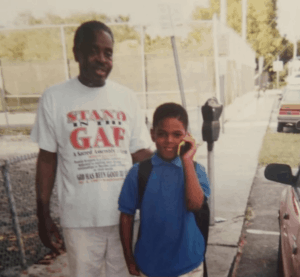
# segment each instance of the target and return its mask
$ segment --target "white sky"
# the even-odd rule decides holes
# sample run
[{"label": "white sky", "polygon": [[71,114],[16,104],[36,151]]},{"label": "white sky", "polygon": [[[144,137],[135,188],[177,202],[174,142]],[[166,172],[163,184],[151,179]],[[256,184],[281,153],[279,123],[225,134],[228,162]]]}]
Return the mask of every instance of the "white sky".
[{"label": "white sky", "polygon": [[[63,16],[65,16],[74,12],[83,12],[94,11],[100,13],[104,13],[108,15],[129,15],[134,22],[138,22],[142,21],[151,22],[151,20],[157,20],[157,15],[155,15],[157,10],[157,3],[161,2],[161,0],[84,0],[80,1],[72,0],[0,0],[0,26],[10,26],[20,12],[29,11],[36,17],[42,17],[45,13],[49,12]],[[300,0],[277,0],[278,6],[278,27],[282,35],[283,34],[287,34],[287,38],[292,40],[294,36],[300,38],[300,17],[295,15],[300,12]],[[188,18],[193,8],[193,1],[206,2],[209,0],[169,0],[173,3],[177,1],[184,3],[182,10],[184,18]]]}]

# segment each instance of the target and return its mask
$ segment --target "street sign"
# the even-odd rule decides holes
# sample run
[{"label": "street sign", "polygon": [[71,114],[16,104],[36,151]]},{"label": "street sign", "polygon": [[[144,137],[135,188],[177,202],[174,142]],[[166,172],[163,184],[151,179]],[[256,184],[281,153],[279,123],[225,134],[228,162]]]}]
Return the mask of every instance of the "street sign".
[{"label": "street sign", "polygon": [[273,64],[273,71],[278,72],[283,70],[283,61],[282,61],[276,60],[278,61],[274,61]]}]

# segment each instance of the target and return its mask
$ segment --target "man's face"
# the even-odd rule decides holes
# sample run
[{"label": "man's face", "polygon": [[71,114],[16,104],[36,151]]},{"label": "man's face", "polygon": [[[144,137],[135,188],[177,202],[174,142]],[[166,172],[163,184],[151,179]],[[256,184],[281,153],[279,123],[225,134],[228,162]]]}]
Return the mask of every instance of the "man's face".
[{"label": "man's face", "polygon": [[113,63],[113,42],[110,34],[104,31],[100,30],[99,31],[95,31],[94,36],[90,41],[86,41],[82,42],[79,48],[74,48],[75,59],[79,64],[80,72],[79,76],[79,80],[85,85],[89,87],[101,87],[105,85],[105,81],[109,74],[112,69]]}]

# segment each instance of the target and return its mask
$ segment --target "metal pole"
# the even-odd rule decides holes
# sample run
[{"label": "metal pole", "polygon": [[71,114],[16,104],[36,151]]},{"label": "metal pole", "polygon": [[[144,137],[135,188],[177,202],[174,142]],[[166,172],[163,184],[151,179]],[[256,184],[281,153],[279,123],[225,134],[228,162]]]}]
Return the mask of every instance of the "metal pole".
[{"label": "metal pole", "polygon": [[214,56],[215,70],[216,88],[216,96],[219,103],[221,102],[220,97],[220,84],[219,75],[220,77],[219,70],[219,51],[218,42],[219,44],[218,38],[218,34],[217,25],[218,23],[216,14],[214,14],[213,19],[213,31],[214,49]]},{"label": "metal pole", "polygon": [[[220,77],[220,83],[221,97],[221,101],[222,99],[221,103],[222,103],[224,107],[225,105],[225,76],[223,73]],[[225,132],[225,114],[224,110],[226,109],[223,109],[221,117],[222,131],[223,135]]]},{"label": "metal pole", "polygon": [[2,64],[0,59],[0,86],[2,107],[5,113],[6,121],[7,126],[9,126],[8,116],[7,111],[7,106],[5,98],[5,89],[3,73],[2,68]]},{"label": "metal pole", "polygon": [[208,167],[208,177],[210,182],[210,186],[211,192],[209,199],[208,197],[208,202],[210,209],[210,226],[214,226],[215,222],[215,211],[214,206],[215,208],[214,197],[214,186],[215,188],[214,182],[215,184],[214,175],[214,154],[213,149],[214,145],[213,141],[212,143],[207,142],[208,158],[208,163],[207,161]]},{"label": "metal pole", "polygon": [[[277,81],[277,89],[279,89],[279,73],[278,69],[276,73]],[[279,61],[279,55],[277,58],[277,61]]]},{"label": "metal pole", "polygon": [[178,85],[179,85],[180,93],[183,107],[186,109],[187,109],[187,107],[184,92],[183,83],[181,73],[180,66],[177,49],[176,45],[175,36],[171,36],[171,40],[173,51],[174,58],[176,69]]},{"label": "metal pole", "polygon": [[66,43],[65,38],[64,27],[62,26],[60,26],[61,39],[63,54],[64,65],[65,73],[66,80],[69,80],[69,76],[68,65],[67,56]]},{"label": "metal pole", "polygon": [[242,37],[245,42],[247,38],[247,0],[242,0]]},{"label": "metal pole", "polygon": [[144,39],[145,41],[144,26],[142,25],[140,25],[140,33],[141,45],[142,71],[142,83],[143,97],[143,101],[145,110],[146,122],[148,129],[150,129],[148,118],[148,113],[147,115],[148,110],[147,92],[147,78],[146,63],[145,48]]},{"label": "metal pole", "polygon": [[220,0],[220,20],[222,24],[222,25],[226,25],[227,23],[227,0]]},{"label": "metal pole", "polygon": [[23,241],[22,239],[20,226],[19,223],[15,205],[15,202],[12,191],[11,186],[9,171],[9,162],[8,159],[3,167],[2,165],[2,170],[4,181],[5,188],[8,199],[10,211],[12,216],[12,222],[14,231],[16,235],[20,256],[21,264],[23,268],[26,268],[27,266]]}]

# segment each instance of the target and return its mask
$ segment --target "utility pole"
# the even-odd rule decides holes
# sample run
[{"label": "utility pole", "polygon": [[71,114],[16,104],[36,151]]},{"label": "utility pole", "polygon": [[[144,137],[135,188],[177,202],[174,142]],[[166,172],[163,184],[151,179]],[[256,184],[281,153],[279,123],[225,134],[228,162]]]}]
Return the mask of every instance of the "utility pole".
[{"label": "utility pole", "polygon": [[247,38],[247,0],[242,0],[242,37],[245,42]]},{"label": "utility pole", "polygon": [[220,20],[222,24],[223,25],[227,25],[227,0],[220,0]]}]

